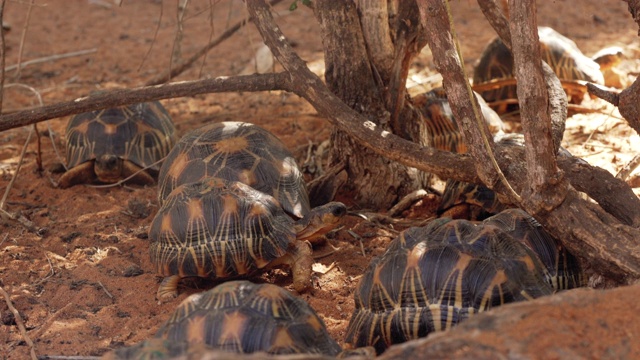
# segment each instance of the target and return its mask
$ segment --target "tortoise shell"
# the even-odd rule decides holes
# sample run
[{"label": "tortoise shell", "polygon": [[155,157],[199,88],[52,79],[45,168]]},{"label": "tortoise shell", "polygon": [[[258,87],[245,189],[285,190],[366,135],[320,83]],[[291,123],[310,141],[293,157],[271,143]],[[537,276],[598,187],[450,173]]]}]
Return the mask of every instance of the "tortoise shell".
[{"label": "tortoise shell", "polygon": [[239,276],[248,276],[268,265],[273,266],[284,264],[291,266],[293,274],[293,285],[296,290],[303,291],[309,286],[312,265],[311,248],[306,240],[313,241],[313,237],[322,235],[336,226],[346,211],[344,204],[334,202],[315,208],[302,219],[295,220],[285,213],[278,200],[243,183],[219,178],[207,178],[202,181],[181,185],[172,191],[165,200],[152,222],[149,233],[152,242],[150,246],[150,257],[157,273],[165,278],[158,290],[158,300],[176,296],[179,280],[186,277],[198,277],[214,279],[228,279]]},{"label": "tortoise shell", "polygon": [[69,121],[66,131],[66,160],[69,171],[62,176],[59,182],[60,187],[65,188],[79,183],[96,181],[106,183],[112,183],[127,177],[139,170],[146,169],[131,181],[147,184],[154,182],[153,177],[157,175],[160,168],[159,162],[167,155],[177,139],[175,127],[169,115],[158,101],[102,110],[76,115]]},{"label": "tortoise shell", "polygon": [[[442,150],[460,153],[466,153],[467,149],[457,124],[455,120],[444,89],[440,87],[418,95],[412,98],[412,102],[420,111],[424,117],[428,136],[432,147]],[[504,124],[497,113],[489,107],[485,101],[478,94],[474,92],[484,118],[492,133],[503,132]]]},{"label": "tortoise shell", "polygon": [[202,346],[231,352],[244,353],[265,352],[269,354],[321,354],[335,357],[341,350],[340,346],[329,336],[323,321],[305,301],[277,286],[269,284],[256,284],[246,281],[231,281],[220,285],[208,291],[192,295],[183,301],[156,334],[156,339],[163,339],[158,347],[158,341],[145,343],[116,351],[117,358],[138,358],[167,348],[174,349],[172,356],[178,356],[189,352],[190,348]]},{"label": "tortoise shell", "polygon": [[[293,228],[293,219],[285,213],[276,199],[243,183],[216,178],[208,178],[200,182],[184,184],[175,189],[166,199],[153,220],[148,235],[153,241],[150,246],[151,261],[159,275],[169,277],[176,275],[180,278],[173,278],[174,283],[181,278],[195,276],[216,279],[250,274],[286,254],[296,241],[296,234]],[[163,297],[160,287],[159,298]]]},{"label": "tortoise shell", "polygon": [[[540,53],[542,58],[553,70],[561,80],[582,80],[598,84],[604,84],[604,79],[598,64],[590,58],[584,55],[573,41],[549,27],[539,27],[538,31],[540,43]],[[478,63],[474,70],[473,79],[474,86],[484,84],[496,79],[514,79],[513,58],[510,51],[499,38],[495,38],[487,46],[482,53]],[[517,98],[516,86],[503,86],[496,89],[479,91],[483,98],[490,103],[500,100]],[[573,101],[579,101],[584,94],[584,92],[569,95],[577,98]]]},{"label": "tortoise shell", "polygon": [[[452,216],[452,211],[456,206],[464,204],[472,207],[468,212],[468,218],[475,220],[483,220],[488,217],[496,214],[510,207],[509,205],[501,203],[496,193],[484,185],[474,184],[448,179],[443,192],[442,199],[436,211],[438,216]],[[524,135],[512,133],[508,134],[499,134],[494,135],[494,142],[506,145],[524,146]],[[562,147],[559,147],[557,157],[572,157],[571,153]]]},{"label": "tortoise shell", "polygon": [[572,254],[556,239],[547,232],[537,220],[521,209],[512,208],[502,211],[498,214],[482,221],[485,226],[494,226],[504,231],[512,237],[524,244],[534,252],[545,266],[544,278],[550,284],[555,292],[585,286],[586,281],[580,265],[578,259]]},{"label": "tortoise shell", "polygon": [[159,180],[159,199],[160,203],[179,185],[198,181],[207,177],[218,177],[233,181],[239,181],[277,199],[288,213],[300,218],[310,211],[309,198],[303,178],[294,158],[281,141],[268,131],[253,124],[238,122],[222,122],[205,126],[188,133],[179,141],[169,154],[160,171]]},{"label": "tortoise shell", "polygon": [[390,345],[425,336],[434,331],[445,330],[474,314],[506,303],[532,299],[553,293],[553,289],[544,279],[545,267],[533,251],[495,224],[477,225],[465,220],[437,219],[426,226],[408,229],[393,240],[385,253],[371,262],[360,281],[355,294],[355,308],[347,330],[346,342],[356,346],[373,346],[379,354]]},{"label": "tortoise shell", "polygon": [[466,214],[466,218],[473,220],[483,220],[500,212],[510,207],[500,202],[497,195],[494,191],[483,185],[468,183],[456,180],[447,179],[441,200],[435,213],[439,216],[451,216],[451,210],[458,206],[463,204],[469,207],[468,211],[462,214]]}]

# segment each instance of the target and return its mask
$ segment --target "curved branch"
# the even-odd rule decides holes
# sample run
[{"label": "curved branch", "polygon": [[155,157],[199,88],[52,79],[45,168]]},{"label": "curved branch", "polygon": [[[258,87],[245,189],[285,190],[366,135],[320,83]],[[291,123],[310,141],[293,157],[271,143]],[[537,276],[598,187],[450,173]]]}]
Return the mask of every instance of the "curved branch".
[{"label": "curved branch", "polygon": [[[522,124],[526,147],[527,173],[529,185],[525,192],[523,205],[530,214],[535,215],[543,211],[550,211],[565,199],[568,184],[562,180],[562,173],[558,171],[556,160],[556,149],[552,135],[552,126],[549,111],[549,95],[543,73],[536,17],[536,7],[532,0],[522,0],[516,1],[510,0],[509,5],[511,15],[510,24],[510,29],[512,40],[512,50],[514,61],[514,72],[518,82],[517,91],[520,107]],[[557,140],[555,144],[560,145]]]},{"label": "curved branch", "polygon": [[291,91],[290,76],[285,73],[272,73],[230,77],[220,77],[213,79],[179,82],[154,86],[115,90],[102,92],[85,97],[65,102],[58,103],[0,116],[0,132],[11,129],[32,124],[50,119],[113,107],[157,100],[210,93],[244,91],[261,91],[280,90]]},{"label": "curved branch", "polygon": [[[110,107],[176,97],[218,92],[286,90],[303,97],[333,124],[368,148],[383,156],[409,166],[447,178],[480,184],[471,156],[451,153],[423,147],[381,130],[341,101],[327,89],[323,82],[306,68],[305,64],[286,43],[286,39],[277,27],[264,1],[248,0],[247,4],[252,16],[261,20],[256,22],[265,41],[288,71],[283,73],[243,76],[167,84],[153,87],[110,91],[75,100],[34,109],[0,117],[0,131],[54,118]],[[590,166],[576,158],[558,159],[558,165],[566,174],[567,179],[579,190],[588,193],[609,215],[596,205],[588,203],[570,192],[568,199],[548,215],[538,219],[555,236],[563,240],[578,255],[589,260],[604,275],[622,281],[625,277],[640,278],[640,257],[636,239],[640,238],[640,231],[629,226],[640,227],[640,201],[626,185],[604,170]],[[496,158],[508,179],[521,190],[527,181],[524,175],[524,151],[521,147],[496,145]]]},{"label": "curved branch", "polygon": [[[422,148],[418,145],[401,139],[395,135],[381,131],[372,123],[343,103],[327,89],[320,79],[311,72],[293,50],[277,25],[263,0],[247,0],[247,8],[266,44],[280,63],[292,77],[292,85],[296,93],[304,98],[335,125],[365,146],[386,157],[440,175],[444,174],[416,166],[418,163],[431,162],[417,156],[435,156],[438,162],[447,157],[443,152]],[[570,191],[565,201],[547,215],[538,219],[550,233],[559,238],[578,256],[585,258],[606,276],[619,281],[626,281],[627,277],[634,279],[640,278],[640,249],[637,248],[636,239],[640,237],[640,230],[624,225],[598,207],[581,199],[575,191]],[[508,179],[521,189],[526,186],[527,180],[521,171],[512,172],[510,165],[515,163],[522,164],[522,156],[499,152],[497,158],[501,166],[505,166]],[[465,156],[453,156],[449,158],[459,163]],[[459,178],[458,173],[451,178]],[[466,163],[470,165],[468,157]]]}]

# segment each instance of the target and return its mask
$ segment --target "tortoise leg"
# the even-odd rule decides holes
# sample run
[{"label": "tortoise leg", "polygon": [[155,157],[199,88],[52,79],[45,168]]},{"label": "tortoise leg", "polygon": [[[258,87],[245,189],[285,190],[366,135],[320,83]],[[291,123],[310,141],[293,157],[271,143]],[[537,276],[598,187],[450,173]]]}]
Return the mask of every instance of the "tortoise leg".
[{"label": "tortoise leg", "polygon": [[122,174],[123,178],[133,177],[126,182],[142,185],[153,185],[155,182],[154,178],[145,170],[130,161],[124,161],[122,165]]},{"label": "tortoise leg", "polygon": [[299,292],[303,292],[311,287],[311,282],[312,266],[314,262],[312,255],[312,249],[311,244],[307,241],[295,241],[294,243],[289,245],[288,252],[268,264],[267,269],[277,268],[283,265],[288,265],[291,269],[294,289]]},{"label": "tortoise leg", "polygon": [[307,241],[296,241],[293,249],[289,253],[291,260],[290,264],[293,280],[293,286],[296,291],[303,292],[312,287],[311,281],[313,260],[311,246]]},{"label": "tortoise leg", "polygon": [[68,188],[76,184],[91,183],[96,180],[96,176],[94,172],[94,161],[88,161],[81,164],[70,169],[65,173],[61,176],[58,182],[58,187],[63,188]]},{"label": "tortoise leg", "polygon": [[173,275],[164,278],[159,286],[157,291],[156,298],[159,302],[167,301],[175,298],[178,296],[178,292],[177,288],[181,277],[178,275]]}]

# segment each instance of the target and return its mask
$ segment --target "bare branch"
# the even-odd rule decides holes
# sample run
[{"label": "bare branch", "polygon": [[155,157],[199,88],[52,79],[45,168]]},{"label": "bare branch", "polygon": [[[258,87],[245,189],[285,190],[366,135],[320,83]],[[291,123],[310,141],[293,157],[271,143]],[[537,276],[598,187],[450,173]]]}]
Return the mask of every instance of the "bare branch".
[{"label": "bare branch", "polygon": [[558,172],[556,162],[556,149],[553,143],[548,95],[546,84],[543,74],[537,25],[536,20],[536,9],[535,2],[530,0],[515,1],[511,0],[509,4],[511,17],[510,22],[510,30],[512,38],[512,51],[514,59],[514,72],[518,82],[517,91],[520,107],[523,132],[525,136],[528,186],[523,195],[525,209],[534,216],[542,211],[550,211],[564,200],[568,184],[562,181],[562,174]]},{"label": "bare branch", "polygon": [[638,34],[640,37],[640,0],[622,0],[627,2],[628,4],[629,11],[631,14],[634,20],[638,25],[639,29]]},{"label": "bare branch", "polygon": [[[33,7],[35,4],[35,0],[31,0],[28,7],[27,12],[25,23],[22,32],[20,41],[20,45],[18,53],[18,58],[16,71],[14,76],[16,78],[20,77],[22,57],[24,48],[26,36],[30,22],[30,19]],[[2,65],[4,66],[4,62]]]},{"label": "bare branch", "polygon": [[[549,97],[549,115],[551,120],[552,135],[556,153],[558,151],[564,134],[567,115],[567,107],[566,94],[563,89],[561,82],[555,74],[549,65],[543,62],[542,67],[543,72]],[[494,0],[477,0],[479,5],[485,16],[507,48],[511,50],[511,32],[508,25],[508,21],[502,13]]]},{"label": "bare branch", "polygon": [[6,51],[4,35],[4,30],[1,24],[4,14],[5,0],[0,1],[0,114],[2,111],[2,106],[4,98],[4,93],[5,71],[6,73],[5,64]]},{"label": "bare branch", "polygon": [[16,308],[14,307],[9,295],[0,285],[0,293],[4,298],[7,306],[14,316],[15,321],[17,325],[22,336],[30,349],[30,355],[32,360],[37,360],[38,358],[35,352],[35,346],[33,342],[27,333],[24,323],[20,314]]},{"label": "bare branch", "polygon": [[490,159],[495,146],[492,139],[488,139],[488,147],[484,145],[487,138],[486,134],[491,134],[485,121],[476,122],[476,109],[480,108],[477,101],[470,91],[465,73],[452,36],[446,4],[440,0],[419,1],[419,7],[424,25],[427,29],[429,46],[432,51],[436,68],[443,76],[443,86],[446,91],[452,111],[456,120],[460,125],[464,139],[474,159],[478,160],[475,165],[477,171],[484,184],[490,188],[494,188],[498,178],[497,172],[490,161],[480,161],[480,159]]},{"label": "bare branch", "polygon": [[82,98],[0,116],[0,131],[11,129],[51,119],[112,107],[164,99],[210,93],[242,91],[263,91],[280,90],[291,91],[290,76],[285,73],[272,73],[220,78],[180,82],[140,88],[115,90],[92,95]]},{"label": "bare branch", "polygon": [[[156,85],[164,83],[177,76],[186,70],[191,66],[200,58],[207,54],[212,49],[230,37],[248,23],[249,19],[243,19],[225,31],[219,36],[197,52],[187,59],[179,62],[173,66],[166,72],[150,80],[145,83],[146,86]],[[272,0],[269,6],[273,6],[281,2],[283,0]]]}]

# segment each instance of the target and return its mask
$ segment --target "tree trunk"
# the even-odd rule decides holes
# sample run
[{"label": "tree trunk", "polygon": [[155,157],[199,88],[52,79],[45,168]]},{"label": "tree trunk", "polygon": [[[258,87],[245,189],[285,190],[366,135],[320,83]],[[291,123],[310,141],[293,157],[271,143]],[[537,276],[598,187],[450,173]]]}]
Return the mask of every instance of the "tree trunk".
[{"label": "tree trunk", "polygon": [[[365,116],[374,126],[426,146],[425,125],[420,121],[420,115],[406,101],[406,79],[410,58],[420,49],[419,36],[405,24],[403,29],[389,22],[390,15],[403,10],[414,1],[396,3],[385,0],[361,0],[358,7],[353,0],[343,1],[322,0],[316,2],[315,13],[321,26],[326,69],[325,78],[327,85],[345,104]],[[354,197],[360,206],[377,209],[388,208],[401,197],[416,189],[425,185],[426,174],[387,159],[364,147],[345,133],[334,128],[331,138],[332,144],[330,155],[331,164],[344,162],[354,193]],[[395,49],[394,44],[403,43],[402,48]],[[414,24],[420,24],[417,16]],[[421,26],[413,26],[419,30]]]}]

